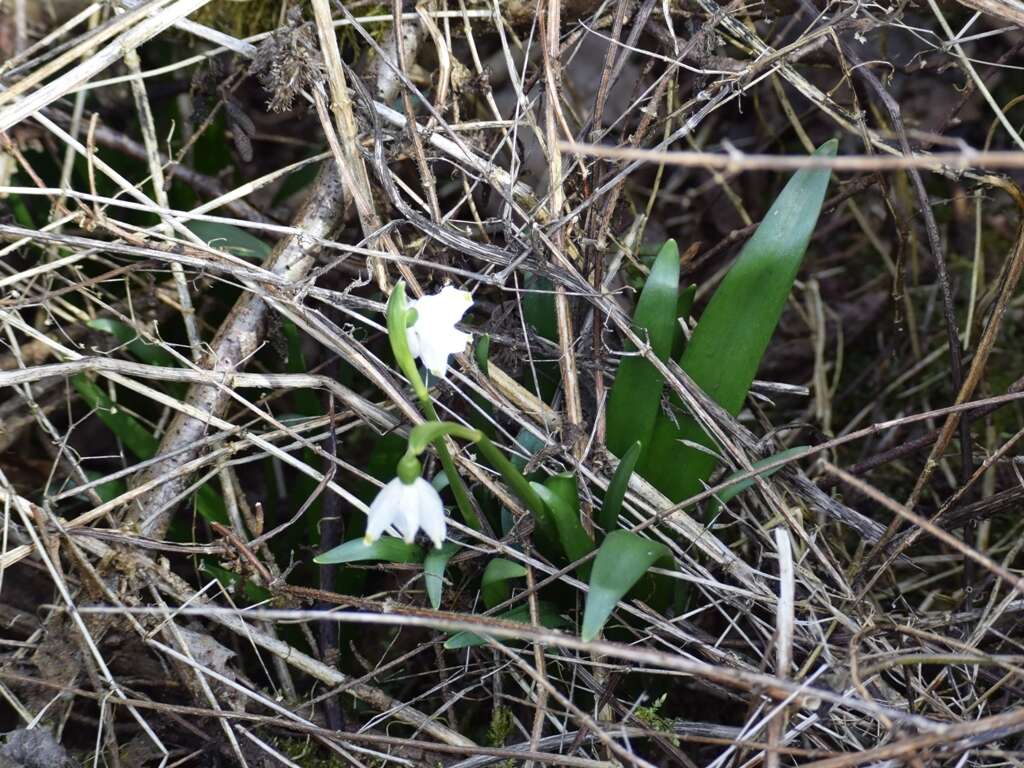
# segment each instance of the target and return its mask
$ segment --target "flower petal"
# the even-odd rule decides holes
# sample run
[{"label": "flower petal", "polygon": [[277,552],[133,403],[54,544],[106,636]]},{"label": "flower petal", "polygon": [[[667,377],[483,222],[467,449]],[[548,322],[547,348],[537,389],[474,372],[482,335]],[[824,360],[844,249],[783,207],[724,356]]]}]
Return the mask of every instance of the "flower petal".
[{"label": "flower petal", "polygon": [[393,521],[395,528],[400,532],[407,543],[412,543],[419,527],[419,494],[418,483],[423,482],[422,478],[416,478],[416,482],[409,484],[401,483],[401,494]]},{"label": "flower petal", "polygon": [[425,296],[409,304],[416,309],[418,320],[426,317],[431,322],[437,322],[452,326],[460,321],[473,302],[472,296],[469,292],[457,289],[450,285],[446,285],[438,293]]},{"label": "flower petal", "polygon": [[416,328],[416,324],[413,325],[406,330],[408,348],[410,353],[413,358],[419,357],[421,349],[421,342],[419,333]]},{"label": "flower petal", "polygon": [[399,478],[395,478],[383,487],[378,493],[371,504],[369,511],[364,539],[367,543],[371,543],[379,539],[381,535],[393,522],[402,493],[402,484]]},{"label": "flower petal", "polygon": [[443,504],[439,495],[432,485],[423,478],[417,478],[416,485],[418,490],[419,512],[419,525],[424,532],[431,540],[436,548],[441,548],[446,535],[446,522]]},{"label": "flower petal", "polygon": [[410,352],[421,359],[429,371],[442,378],[446,374],[449,355],[462,352],[472,337],[468,334],[456,329],[455,325],[472,303],[472,295],[447,285],[439,293],[421,298],[410,305],[416,309],[417,320],[406,333],[410,343]]}]

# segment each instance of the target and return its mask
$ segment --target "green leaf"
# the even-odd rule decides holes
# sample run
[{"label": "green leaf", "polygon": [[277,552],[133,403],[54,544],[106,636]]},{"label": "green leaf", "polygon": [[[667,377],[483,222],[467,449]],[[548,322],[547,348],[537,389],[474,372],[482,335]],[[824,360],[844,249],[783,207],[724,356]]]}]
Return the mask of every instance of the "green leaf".
[{"label": "green leaf", "polygon": [[539,452],[546,447],[546,442],[524,426],[515,437],[515,444],[531,459],[525,458],[518,453],[513,454],[510,461],[518,470],[523,471],[530,460]]},{"label": "green leaf", "polygon": [[[723,505],[749,488],[754,484],[754,477],[746,477],[731,484],[716,493],[713,502],[713,508],[717,509],[719,503]],[[766,458],[752,463],[751,467],[755,470],[786,459],[804,454],[810,446],[799,446],[785,450]],[[767,478],[784,467],[780,465],[764,472],[759,472],[758,476]],[[722,481],[724,483],[735,477],[745,474],[745,470],[732,473]]]},{"label": "green leaf", "polygon": [[489,609],[508,599],[511,594],[511,588],[507,581],[525,576],[527,572],[525,567],[519,563],[502,558],[494,558],[488,564],[483,573],[481,590],[484,604]]},{"label": "green leaf", "polygon": [[[559,615],[557,607],[550,603],[540,601],[538,605],[538,619],[541,626],[548,628],[558,628],[568,623]],[[486,644],[486,639],[472,632],[464,631],[452,635],[444,644],[445,650],[453,650]],[[530,610],[528,605],[523,605],[497,615],[492,618],[526,624],[530,624]]]},{"label": "green leaf", "polygon": [[31,215],[21,196],[13,194],[9,196],[9,200],[14,216],[16,222],[23,227],[33,229],[37,228]]},{"label": "green leaf", "polygon": [[164,367],[178,367],[177,360],[161,346],[143,341],[132,327],[123,322],[108,318],[99,318],[86,322],[89,328],[114,336],[131,354],[144,363]]},{"label": "green leaf", "polygon": [[[651,363],[639,355],[622,358],[609,398],[607,409],[607,447],[618,456],[622,456],[637,440],[644,446],[649,445],[660,403],[664,380]],[[679,298],[679,252],[675,241],[670,239],[663,246],[654,262],[637,303],[632,321],[641,337],[646,333],[654,355],[664,362],[670,355],[677,324],[676,320]],[[626,351],[636,351],[630,344]]]},{"label": "green leaf", "polygon": [[209,521],[227,524],[228,518],[226,506],[221,495],[217,493],[211,485],[207,483],[199,487],[196,493],[196,509],[203,518]]},{"label": "green leaf", "polygon": [[[286,369],[288,373],[297,374],[303,374],[309,371],[302,348],[302,337],[296,325],[289,319],[284,319],[281,328],[287,342],[287,358]],[[320,415],[323,411],[319,398],[310,389],[299,389],[292,393],[297,411],[306,416]]]},{"label": "green leaf", "polygon": [[[594,543],[583,527],[580,518],[580,507],[575,476],[567,474],[551,476],[544,484],[534,483],[530,484],[543,501],[554,521],[560,545],[569,562],[575,562],[593,551]],[[585,578],[589,574],[590,564],[586,562],[580,569],[580,577]]]},{"label": "green leaf", "polygon": [[243,229],[225,223],[201,221],[186,222],[186,227],[202,240],[212,247],[241,257],[258,261],[264,261],[271,252],[271,247]]},{"label": "green leaf", "polygon": [[598,522],[606,534],[611,532],[619,527],[618,519],[625,494],[628,488],[629,480],[642,450],[642,444],[638,441],[627,449],[619,463],[610,481],[604,499]]},{"label": "green leaf", "polygon": [[426,555],[424,559],[424,581],[429,600],[434,610],[440,609],[445,570],[449,560],[459,551],[460,547],[451,541],[444,543],[440,549],[432,548]]},{"label": "green leaf", "polygon": [[384,536],[369,545],[362,539],[350,540],[314,558],[314,562],[320,564],[336,564],[375,560],[396,563],[409,563],[416,564],[423,561],[424,555],[422,548],[414,544],[410,544],[399,538]]},{"label": "green leaf", "polygon": [[595,559],[586,600],[581,636],[584,641],[591,641],[597,637],[617,604],[644,575],[651,566],[660,560],[667,560],[670,564],[672,559],[669,549],[664,545],[628,531],[618,530],[609,534],[602,544]]},{"label": "green leaf", "polygon": [[155,455],[158,449],[158,441],[140,422],[120,408],[98,385],[83,374],[77,374],[71,377],[71,383],[82,398],[108,428],[117,436],[127,449],[139,459],[143,460],[148,459]]},{"label": "green leaf", "polygon": [[522,310],[525,322],[534,328],[540,336],[553,340],[557,339],[557,328],[554,292],[552,283],[546,278],[532,274],[528,274],[525,283],[525,289],[521,301]]},{"label": "green leaf", "polygon": [[[828,169],[805,169],[797,172],[788,182],[710,300],[680,360],[681,367],[707,395],[731,414],[738,414],[785,305],[817,221],[831,174]],[[688,441],[716,450],[714,444],[690,415],[681,416],[678,427],[664,415],[658,415],[649,451],[641,464],[641,473],[675,503],[698,492],[716,464],[715,456],[679,442]],[[817,150],[816,155],[834,155],[838,144],[833,139]]]},{"label": "green leaf", "polygon": [[[102,502],[107,503],[127,491],[127,485],[123,479],[117,479],[100,484],[95,487],[96,492]],[[98,479],[102,477],[102,473],[92,470],[85,470],[85,475],[90,482]]]},{"label": "green leaf", "polygon": [[481,371],[487,376],[488,371],[491,337],[486,333],[481,335],[474,348],[474,353],[477,364]]}]

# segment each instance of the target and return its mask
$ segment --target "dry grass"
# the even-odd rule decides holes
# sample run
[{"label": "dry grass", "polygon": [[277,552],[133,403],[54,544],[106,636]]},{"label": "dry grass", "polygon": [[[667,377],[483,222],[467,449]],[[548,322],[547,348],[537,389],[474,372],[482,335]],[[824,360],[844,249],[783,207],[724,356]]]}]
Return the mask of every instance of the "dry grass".
[{"label": "dry grass", "polygon": [[[681,765],[690,766],[1019,765],[1022,761],[1021,547],[1022,309],[1017,289],[1024,256],[1023,140],[1016,126],[1023,35],[1015,7],[990,0],[914,6],[633,2],[301,3],[259,1],[259,15],[213,0],[55,4],[56,16],[33,0],[7,0],[0,25],[0,385],[0,616],[0,692],[4,729],[47,727],[79,765]],[[598,505],[616,462],[604,449],[604,403],[624,341],[646,348],[629,316],[653,246],[670,236],[689,246],[683,272],[698,285],[698,312],[792,168],[831,166],[834,181],[801,277],[742,417],[724,415],[678,368],[645,353],[718,443],[731,472],[791,446],[809,446],[706,520],[723,474],[703,494],[675,505],[634,475],[625,509],[631,527],[669,546],[689,599],[680,613],[625,600],[601,642],[537,625],[537,594],[546,588],[581,604],[588,586],[529,547],[526,510],[470,449],[453,451],[466,482],[502,504],[518,524],[505,536],[451,522],[462,545],[439,612],[428,609],[419,565],[315,569],[312,554],[358,534],[368,498],[392,469],[380,457],[421,415],[387,351],[381,302],[399,277],[418,295],[450,281],[475,292],[467,328],[492,338],[487,372],[467,353],[432,394],[444,419],[490,424],[498,443],[542,472],[576,474],[586,510]],[[496,554],[527,566],[527,584],[498,609],[530,604],[533,625],[503,622],[476,605],[482,562]],[[236,226],[268,245],[264,259],[201,237],[195,224]],[[130,415],[159,446],[145,456],[111,423]],[[445,631],[486,630],[488,646],[444,652]],[[96,321],[116,321],[146,344],[147,355],[97,329]],[[204,482],[225,507],[224,524],[199,515]],[[839,135],[838,158],[804,158],[806,150]],[[265,16],[278,24],[245,40],[234,37]],[[70,382],[85,380],[110,401],[98,406]],[[539,302],[551,311],[548,335],[533,313]],[[524,452],[521,432],[542,447]]]}]

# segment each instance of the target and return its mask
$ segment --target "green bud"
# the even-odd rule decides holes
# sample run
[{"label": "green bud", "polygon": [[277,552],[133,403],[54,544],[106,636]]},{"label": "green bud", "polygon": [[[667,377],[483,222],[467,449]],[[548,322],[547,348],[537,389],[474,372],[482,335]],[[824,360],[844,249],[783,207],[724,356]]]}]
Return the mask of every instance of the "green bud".
[{"label": "green bud", "polygon": [[403,483],[407,485],[412,485],[417,479],[421,477],[422,469],[421,464],[414,454],[406,452],[398,463],[396,474]]}]

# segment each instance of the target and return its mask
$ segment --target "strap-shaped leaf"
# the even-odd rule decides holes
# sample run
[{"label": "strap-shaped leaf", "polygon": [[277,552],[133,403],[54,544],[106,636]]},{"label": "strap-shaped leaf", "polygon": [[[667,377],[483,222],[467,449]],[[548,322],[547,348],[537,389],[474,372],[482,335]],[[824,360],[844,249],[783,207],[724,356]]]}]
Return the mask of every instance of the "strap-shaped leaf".
[{"label": "strap-shaped leaf", "polygon": [[[554,520],[559,542],[563,551],[570,562],[578,560],[593,551],[594,543],[583,527],[580,518],[580,508],[575,477],[570,475],[557,475],[550,478],[543,484],[530,483],[541,499]],[[580,568],[580,576],[585,579],[589,572],[590,564],[588,563]]]},{"label": "strap-shaped leaf", "polygon": [[670,552],[666,546],[631,532],[618,530],[609,534],[602,544],[594,561],[585,607],[581,636],[584,641],[593,640],[601,631],[612,612],[621,599],[628,593],[654,563],[660,560],[667,560],[670,566],[672,560]]},{"label": "strap-shaped leaf", "polygon": [[86,322],[89,328],[112,335],[122,344],[126,347],[128,351],[142,362],[147,364],[168,367],[177,367],[177,361],[172,355],[160,346],[143,341],[132,327],[121,321],[109,318],[98,318]]},{"label": "strap-shaped leaf", "polygon": [[396,563],[421,563],[424,557],[422,548],[414,544],[410,544],[399,538],[388,536],[383,536],[369,545],[362,539],[354,539],[344,543],[314,558],[314,562],[321,564],[335,564],[374,560]]},{"label": "strap-shaped leaf", "polygon": [[71,383],[82,398],[103,422],[137,458],[145,460],[156,454],[159,444],[158,440],[137,420],[123,409],[118,407],[101,388],[84,374],[77,374],[71,377]]},{"label": "strap-shaped leaf", "polygon": [[[830,176],[829,169],[803,169],[791,178],[733,265],[705,309],[680,360],[681,367],[706,394],[732,414],[738,414],[785,305],[818,218]],[[693,418],[683,415],[678,426],[662,414],[656,421],[651,444],[640,466],[643,475],[673,501],[680,501],[698,492],[717,462],[713,455],[685,445],[680,441],[693,442],[715,450],[713,443]],[[816,155],[835,155],[837,144],[833,139],[817,150]]]},{"label": "strap-shaped leaf", "polygon": [[619,527],[618,521],[623,499],[628,488],[629,479],[640,456],[642,447],[639,441],[633,444],[623,455],[609,483],[602,506],[599,519],[599,525],[607,534]]},{"label": "strap-shaped leaf", "polygon": [[[538,603],[538,617],[540,625],[546,628],[557,628],[563,626],[568,622],[558,613],[557,607],[553,604],[542,601]],[[445,650],[453,650],[486,644],[485,638],[472,632],[464,631],[452,635],[444,644]],[[493,617],[497,619],[526,624],[530,623],[530,610],[528,605],[522,605]]]},{"label": "strap-shaped leaf", "polygon": [[[730,484],[714,495],[715,503],[710,507],[713,512],[720,504],[724,504],[750,487],[754,484],[754,477],[746,477]],[[756,470],[804,453],[808,450],[809,446],[800,446],[785,450],[766,458],[752,463],[751,467]],[[768,477],[783,468],[781,465],[757,474],[761,477]],[[723,482],[727,482],[735,477],[746,474],[746,471],[738,471],[728,476]]]},{"label": "strap-shaped leaf", "polygon": [[527,569],[521,564],[504,558],[494,558],[488,564],[483,573],[481,591],[484,604],[488,609],[500,604],[511,595],[511,587],[508,582],[513,579],[524,577]]},{"label": "strap-shaped leaf", "polygon": [[266,243],[252,235],[244,229],[223,223],[194,220],[186,224],[187,228],[212,247],[241,257],[258,261],[264,261],[271,252],[271,247]]},{"label": "strap-shaped leaf", "polygon": [[424,581],[428,597],[434,610],[438,610],[441,604],[444,576],[448,561],[459,551],[459,546],[453,542],[448,541],[440,549],[432,548],[426,555],[424,559]]},{"label": "strap-shaped leaf", "polygon": [[[664,379],[648,361],[639,355],[631,355],[621,360],[609,398],[607,409],[607,448],[617,456],[622,456],[637,440],[644,446],[649,444],[660,402]],[[654,355],[664,362],[669,357],[677,327],[676,322],[679,297],[679,279],[680,265],[678,248],[675,241],[670,239],[665,243],[654,261],[637,303],[632,322],[640,335],[646,334]],[[631,344],[627,351],[634,351]]]}]

